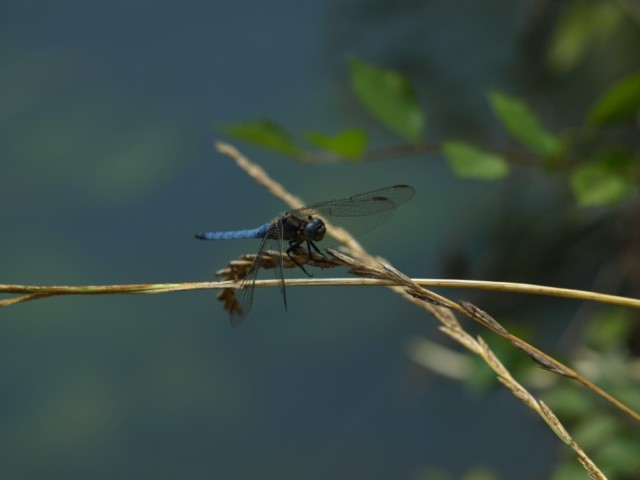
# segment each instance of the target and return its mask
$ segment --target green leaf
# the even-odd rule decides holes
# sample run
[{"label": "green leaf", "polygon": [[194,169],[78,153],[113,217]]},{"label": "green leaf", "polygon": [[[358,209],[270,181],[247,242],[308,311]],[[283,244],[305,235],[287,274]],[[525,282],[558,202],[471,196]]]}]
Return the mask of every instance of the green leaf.
[{"label": "green leaf", "polygon": [[[598,454],[599,464],[610,466],[609,470],[611,474],[610,478],[637,478],[637,474],[640,468],[640,460],[638,454],[640,443],[630,432],[625,435],[619,435],[610,439],[610,441],[597,442],[597,446],[602,446],[602,450]],[[580,443],[581,447],[584,444]]]},{"label": "green leaf", "polygon": [[640,73],[636,73],[628,76],[614,86],[599,99],[591,109],[588,115],[589,122],[594,125],[599,126],[609,125],[619,123],[632,118],[640,113]]},{"label": "green leaf", "polygon": [[443,143],[443,151],[456,174],[461,177],[474,178],[488,180],[492,180],[504,177],[509,171],[509,166],[505,159],[499,155],[482,151],[475,147],[464,142],[456,141],[451,141]]},{"label": "green leaf", "polygon": [[256,119],[240,123],[223,125],[219,130],[225,134],[240,140],[271,150],[290,156],[298,157],[301,151],[289,135],[279,124],[269,119]]},{"label": "green leaf", "polygon": [[572,385],[566,385],[550,390],[545,396],[545,400],[557,414],[572,420],[588,417],[594,412],[595,407],[593,398],[585,396],[583,392]]},{"label": "green leaf", "polygon": [[498,480],[499,478],[494,471],[487,467],[481,466],[474,467],[463,475],[462,480]]},{"label": "green leaf", "polygon": [[584,334],[586,340],[588,344],[600,350],[611,348],[622,345],[628,340],[636,322],[628,310],[617,308],[611,308],[603,311],[596,316],[593,323],[587,328]]},{"label": "green leaf", "polygon": [[578,443],[586,448],[595,448],[599,445],[603,445],[609,443],[619,434],[620,426],[614,417],[604,414],[600,415],[594,415],[587,422],[580,422],[573,432],[575,438]]},{"label": "green leaf", "polygon": [[611,2],[569,2],[565,11],[560,18],[556,25],[548,52],[547,61],[549,65],[555,72],[562,73],[568,72],[577,66],[589,53],[594,51],[594,47],[605,42],[614,32],[618,31],[620,24],[624,19],[624,13],[618,6]]},{"label": "green leaf", "polygon": [[306,136],[307,140],[313,145],[327,151],[345,158],[356,160],[361,158],[364,153],[367,143],[367,133],[360,129],[347,129],[334,136],[330,136],[317,132],[309,132]]},{"label": "green leaf", "polygon": [[581,165],[571,173],[571,186],[578,203],[583,206],[591,206],[611,204],[618,202],[630,194],[634,187],[631,179],[632,175],[630,171],[633,167],[631,159],[626,155],[614,152],[606,152],[595,159]]},{"label": "green leaf", "polygon": [[410,81],[403,75],[395,71],[381,69],[364,63],[355,58],[350,60],[350,68],[352,87],[359,101],[375,117],[393,131],[412,142],[418,141],[422,135],[425,123],[424,115],[418,104],[416,91]]},{"label": "green leaf", "polygon": [[560,141],[552,134],[545,129],[526,104],[516,98],[497,92],[491,92],[489,95],[490,102],[494,111],[499,118],[506,129],[517,139],[524,145],[540,155],[547,156],[553,156],[560,153],[562,146]]}]

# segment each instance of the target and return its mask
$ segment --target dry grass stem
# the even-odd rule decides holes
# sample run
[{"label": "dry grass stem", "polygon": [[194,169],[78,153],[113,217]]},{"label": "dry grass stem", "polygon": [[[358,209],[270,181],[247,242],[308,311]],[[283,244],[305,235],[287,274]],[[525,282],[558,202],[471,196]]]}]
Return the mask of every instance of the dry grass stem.
[{"label": "dry grass stem", "polygon": [[[425,289],[403,274],[392,267],[384,259],[371,257],[362,247],[354,248],[349,244],[342,250],[358,259],[352,263],[361,263],[361,266],[353,265],[350,272],[368,278],[381,279],[388,278],[405,288],[394,287],[394,290],[414,303],[418,303],[427,310],[433,313],[435,317],[445,325],[444,329],[473,352],[480,355],[496,372],[500,381],[512,391],[516,397],[532,408],[548,422],[548,418],[543,412],[539,404],[527,390],[515,381],[482,339],[475,342],[460,326],[456,321],[452,323],[451,318],[445,311],[456,311],[478,322],[498,334],[518,344],[518,348],[524,351],[539,364],[552,371],[571,372],[586,386],[601,395],[602,391],[559,362],[511,334],[488,314],[467,302],[460,304]],[[582,450],[574,448],[582,465],[593,478],[605,478]],[[640,415],[606,394],[605,398],[634,418],[640,421]],[[268,185],[273,181],[263,170],[260,175],[259,184]],[[219,151],[227,146],[219,141],[216,145]],[[383,264],[382,269],[373,267],[376,261]],[[338,256],[333,257],[348,262],[345,256]],[[292,209],[299,206],[288,204]]]},{"label": "dry grass stem", "polygon": [[[180,283],[91,286],[50,286],[0,285],[0,293],[18,294],[18,297],[0,300],[0,307],[58,295],[137,294],[152,294],[217,288],[221,290],[218,296],[227,310],[234,308],[236,290],[255,260],[260,262],[260,267],[266,269],[276,268],[282,260],[284,268],[295,268],[297,263],[319,268],[347,267],[349,272],[358,278],[343,279],[321,279],[311,278],[287,280],[287,286],[350,285],[366,285],[387,286],[407,300],[433,314],[442,325],[440,330],[470,351],[479,356],[492,368],[500,382],[520,400],[540,415],[555,433],[576,452],[577,458],[592,478],[606,478],[573,440],[550,409],[543,403],[537,400],[515,380],[481,337],[474,338],[465,331],[456,316],[455,312],[467,317],[506,339],[545,370],[576,380],[639,422],[640,415],[565,365],[511,333],[489,314],[467,301],[457,302],[429,290],[425,286],[490,289],[576,298],[640,308],[640,300],[599,294],[531,285],[447,280],[413,279],[393,267],[384,259],[371,256],[345,231],[340,231],[336,236],[346,244],[340,251],[328,250],[327,255],[311,254],[301,248],[292,253],[296,262],[278,252],[265,252],[258,258],[254,255],[244,255],[216,273],[224,281]],[[218,141],[215,146],[222,153],[231,157],[253,179],[292,208],[303,207],[302,201],[289,193],[278,183],[272,180],[264,170],[247,159],[232,146]],[[279,285],[277,280],[255,282],[258,287]]]},{"label": "dry grass stem", "polygon": [[573,449],[576,454],[578,460],[585,469],[590,477],[595,480],[606,480],[606,477],[597,467],[570,435],[553,412],[544,402],[540,401],[539,406],[542,416],[558,437],[562,439],[569,447]]}]

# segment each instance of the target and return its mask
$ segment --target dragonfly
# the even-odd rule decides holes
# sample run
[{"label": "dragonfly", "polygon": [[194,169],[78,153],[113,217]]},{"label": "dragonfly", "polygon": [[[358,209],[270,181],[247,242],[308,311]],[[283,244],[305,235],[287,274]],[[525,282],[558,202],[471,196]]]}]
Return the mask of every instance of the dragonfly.
[{"label": "dragonfly", "polygon": [[257,255],[236,292],[235,303],[230,310],[232,326],[238,327],[250,312],[253,302],[255,282],[261,265],[260,259],[264,252],[277,251],[280,259],[274,270],[286,310],[287,304],[283,268],[283,262],[285,253],[306,275],[311,276],[304,267],[291,254],[304,245],[311,258],[312,250],[323,256],[316,243],[322,241],[331,227],[340,227],[346,229],[355,237],[371,231],[386,222],[394,215],[396,207],[410,200],[415,194],[415,190],[409,185],[394,185],[345,198],[320,202],[285,212],[271,221],[252,229],[225,231],[210,231],[198,233],[194,237],[203,240],[253,239],[261,239]]}]

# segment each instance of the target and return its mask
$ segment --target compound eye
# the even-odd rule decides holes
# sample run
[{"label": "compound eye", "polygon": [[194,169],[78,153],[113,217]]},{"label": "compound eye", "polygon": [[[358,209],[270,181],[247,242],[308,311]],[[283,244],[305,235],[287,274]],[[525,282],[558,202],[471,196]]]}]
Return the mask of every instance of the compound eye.
[{"label": "compound eye", "polygon": [[319,235],[321,236],[323,233],[324,223],[319,219],[313,219],[307,223],[304,228],[306,237],[311,240],[319,240]]}]

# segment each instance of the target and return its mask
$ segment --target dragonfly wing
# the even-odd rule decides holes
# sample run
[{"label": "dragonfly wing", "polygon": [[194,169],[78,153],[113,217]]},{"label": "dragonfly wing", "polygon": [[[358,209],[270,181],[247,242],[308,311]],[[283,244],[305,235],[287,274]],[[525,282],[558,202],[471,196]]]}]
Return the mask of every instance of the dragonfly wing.
[{"label": "dragonfly wing", "polygon": [[[289,212],[299,218],[305,219],[309,216],[318,216],[325,219],[332,225],[346,228],[353,236],[359,236],[377,227],[390,219],[393,215],[397,206],[411,199],[416,194],[412,187],[405,185],[397,185],[363,193],[348,198],[321,202]],[[275,267],[275,274],[286,309],[287,303],[283,271],[284,254],[285,250],[283,221],[278,219],[269,226],[267,232],[263,238],[255,259],[237,291],[235,303],[231,311],[231,322],[234,327],[239,326],[247,316],[252,307],[255,283],[262,261],[262,257],[267,250],[274,250],[280,254]],[[259,228],[267,228],[268,225]]]},{"label": "dragonfly wing", "polygon": [[267,239],[266,237],[262,240],[258,254],[254,260],[249,270],[245,276],[235,294],[235,302],[230,311],[231,323],[233,327],[238,327],[244,320],[251,310],[255,286],[255,281],[261,264],[259,254],[262,250]]},{"label": "dragonfly wing", "polygon": [[271,226],[267,234],[262,240],[255,259],[236,292],[236,299],[235,304],[231,310],[231,323],[233,327],[238,327],[244,320],[249,313],[252,307],[256,279],[262,263],[262,258],[266,251],[275,251],[280,253],[274,271],[286,308],[286,295],[284,281],[282,251],[283,253],[283,231],[281,222],[277,221]]},{"label": "dragonfly wing", "polygon": [[281,220],[277,220],[276,224],[270,233],[272,237],[271,242],[274,246],[273,250],[277,251],[279,254],[276,267],[274,268],[274,272],[283,301],[284,302],[285,310],[287,309],[287,302],[284,278],[284,254],[285,250],[284,245],[284,228]]},{"label": "dragonfly wing", "polygon": [[397,206],[411,199],[416,192],[412,187],[405,185],[397,185],[363,193],[347,198],[317,203],[294,211],[295,215],[304,218],[310,215],[319,216],[329,221],[333,225],[345,228],[354,236],[359,236],[376,228],[390,219],[394,214]]}]

